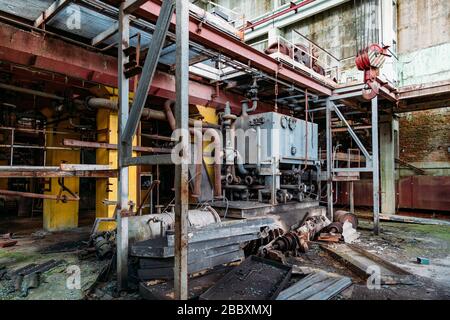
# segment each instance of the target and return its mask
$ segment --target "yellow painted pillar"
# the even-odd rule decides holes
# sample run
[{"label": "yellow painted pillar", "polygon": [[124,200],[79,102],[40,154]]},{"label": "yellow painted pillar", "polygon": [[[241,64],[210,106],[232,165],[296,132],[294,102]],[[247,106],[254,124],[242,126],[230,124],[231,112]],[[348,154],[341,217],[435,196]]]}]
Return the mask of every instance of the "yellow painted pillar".
[{"label": "yellow painted pillar", "polygon": [[[110,218],[114,217],[115,205],[117,198],[118,183],[117,178],[100,178],[96,180],[96,218],[108,217]],[[114,144],[118,144],[118,117],[116,112],[104,109],[99,109],[97,113],[97,118],[98,142]],[[96,149],[96,163],[110,165],[112,168],[117,169],[118,154],[116,150]],[[129,199],[136,204],[137,200],[137,167],[129,167]],[[108,223],[102,222],[99,227],[99,231],[110,230],[115,228],[115,222]],[[137,137],[133,141],[133,145],[136,145]],[[104,203],[104,200],[111,202],[113,204]],[[133,156],[137,156],[136,152],[133,152]]]},{"label": "yellow painted pillar", "polygon": [[[216,124],[218,123],[218,116],[216,112],[216,109],[212,107],[207,107],[199,105],[196,105],[197,109],[202,117],[203,115],[204,121],[211,123]],[[204,157],[206,168],[210,181],[214,182],[214,159],[212,158],[206,158]],[[207,146],[208,146],[210,142],[204,142],[203,144],[204,152],[208,152],[211,151],[212,146],[211,145],[208,149]]]},{"label": "yellow painted pillar", "polygon": [[[48,231],[58,231],[70,229],[78,227],[79,201],[70,201],[66,203],[59,201],[43,199],[43,228]],[[47,166],[58,166],[63,162],[74,164],[80,164],[80,151],[64,150],[47,150],[46,163]],[[62,140],[66,138],[78,139],[78,135],[62,135],[47,133],[47,146],[63,146]],[[66,177],[64,180],[64,185],[73,192],[79,194],[79,178],[75,177]],[[51,178],[51,186],[50,191],[46,191],[45,194],[57,195],[60,191],[60,187],[58,183],[58,178]],[[54,130],[61,130],[69,126],[69,121],[62,121]]]}]

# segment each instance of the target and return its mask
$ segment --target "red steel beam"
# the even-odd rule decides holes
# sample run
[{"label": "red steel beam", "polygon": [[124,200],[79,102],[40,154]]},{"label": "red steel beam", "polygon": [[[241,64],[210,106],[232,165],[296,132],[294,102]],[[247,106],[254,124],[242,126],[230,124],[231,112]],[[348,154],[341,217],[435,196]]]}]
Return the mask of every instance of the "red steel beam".
[{"label": "red steel beam", "polygon": [[[271,76],[275,76],[303,88],[306,88],[314,93],[328,96],[332,96],[332,89],[329,84],[325,84],[302,73],[286,65],[282,65],[275,59],[260,51],[255,49],[236,38],[221,31],[210,25],[199,20],[191,15],[189,23],[189,34],[190,40],[209,48],[252,67],[265,72]],[[160,12],[161,6],[161,1],[155,0],[147,2],[134,12],[134,15],[141,17],[152,22],[156,22]],[[171,30],[174,30],[175,22],[175,14],[171,22]],[[108,3],[117,5],[117,1],[109,0]]]},{"label": "red steel beam", "polygon": [[[22,30],[0,22],[0,60],[66,75],[70,77],[81,79],[117,88],[117,58],[99,53],[50,37]],[[191,80],[189,87],[189,103],[194,104],[208,105],[222,108],[228,100],[235,110],[240,110],[241,101],[245,98],[234,93],[221,90],[217,91],[216,87]],[[157,70],[149,94],[163,98],[175,99],[175,76]],[[271,107],[262,103],[263,109],[267,110]]]}]

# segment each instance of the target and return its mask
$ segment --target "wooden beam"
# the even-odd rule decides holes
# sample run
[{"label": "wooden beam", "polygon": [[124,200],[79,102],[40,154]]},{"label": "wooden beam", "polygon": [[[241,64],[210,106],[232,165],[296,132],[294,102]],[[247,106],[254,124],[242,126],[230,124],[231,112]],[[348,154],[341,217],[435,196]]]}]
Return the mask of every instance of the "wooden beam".
[{"label": "wooden beam", "polygon": [[47,178],[70,177],[97,178],[110,178],[117,177],[117,170],[99,171],[76,171],[48,170],[26,170],[16,169],[13,165],[12,170],[4,170],[0,166],[0,178]]},{"label": "wooden beam", "polygon": [[57,0],[50,5],[35,21],[34,24],[35,27],[39,27],[50,20],[59,12],[67,6],[71,1],[72,0]]},{"label": "wooden beam", "polygon": [[[99,142],[95,142],[83,141],[72,139],[63,139],[63,145],[66,146],[86,148],[103,149],[113,150],[117,150],[117,144],[112,144]],[[172,152],[172,150],[167,148],[156,148],[150,147],[134,146],[132,151],[147,153],[164,153],[168,154]]]}]

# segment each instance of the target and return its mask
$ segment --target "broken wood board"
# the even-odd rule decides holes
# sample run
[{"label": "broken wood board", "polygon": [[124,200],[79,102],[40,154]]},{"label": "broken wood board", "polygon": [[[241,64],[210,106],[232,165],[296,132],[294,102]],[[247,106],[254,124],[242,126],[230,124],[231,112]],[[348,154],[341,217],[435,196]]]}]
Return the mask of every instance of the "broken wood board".
[{"label": "broken wood board", "polygon": [[355,245],[345,244],[339,244],[331,246],[322,244],[320,247],[334,258],[348,266],[354,272],[364,279],[366,279],[371,276],[373,272],[377,269],[380,271],[380,280],[382,285],[407,284],[414,284],[415,280],[412,274],[382,258],[375,255]]},{"label": "broken wood board", "polygon": [[[380,221],[389,222],[409,223],[411,224],[434,225],[446,226],[450,226],[450,221],[434,219],[427,218],[423,218],[407,216],[395,215],[381,214],[379,215]],[[372,220],[373,216],[369,214],[357,214],[358,218],[366,219],[368,220]]]},{"label": "broken wood board", "polygon": [[433,225],[437,225],[450,226],[450,221],[441,220],[424,218],[413,217],[396,215],[392,215],[380,214],[380,220],[383,221],[401,222],[405,223],[418,224]]},{"label": "broken wood board", "polygon": [[254,256],[251,256],[238,266],[237,266],[213,286],[200,296],[200,300],[272,300],[276,298],[281,290],[285,287],[291,276],[292,268],[288,266],[269,260]]},{"label": "broken wood board", "polygon": [[318,236],[317,241],[324,242],[328,242],[339,243],[341,238],[341,234],[340,234],[323,233]]},{"label": "broken wood board", "polygon": [[344,277],[336,274],[327,273],[322,271],[314,272],[310,274],[290,287],[282,291],[278,296],[276,300],[329,300],[347,288],[352,284],[352,280],[348,277]]}]

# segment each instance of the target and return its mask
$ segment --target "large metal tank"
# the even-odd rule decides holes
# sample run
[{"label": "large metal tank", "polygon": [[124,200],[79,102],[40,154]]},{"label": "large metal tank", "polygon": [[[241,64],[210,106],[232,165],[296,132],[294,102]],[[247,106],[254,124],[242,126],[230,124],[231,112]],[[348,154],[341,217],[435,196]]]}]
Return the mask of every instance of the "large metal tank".
[{"label": "large metal tank", "polygon": [[318,125],[314,123],[308,122],[289,116],[273,112],[263,113],[239,117],[236,121],[236,148],[243,160],[244,164],[268,164],[272,162],[275,157],[280,163],[293,164],[301,164],[306,162],[312,164],[319,160],[318,149]]}]

